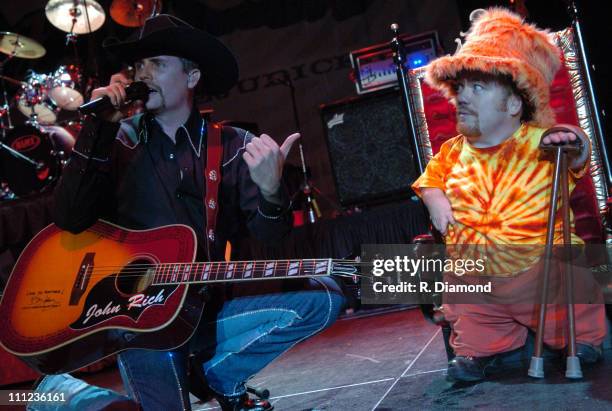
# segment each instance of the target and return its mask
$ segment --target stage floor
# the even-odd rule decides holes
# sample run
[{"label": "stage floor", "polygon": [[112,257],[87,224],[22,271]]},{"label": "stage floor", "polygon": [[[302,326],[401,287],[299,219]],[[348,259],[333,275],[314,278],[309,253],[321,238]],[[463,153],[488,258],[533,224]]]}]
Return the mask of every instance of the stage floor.
[{"label": "stage floor", "polygon": [[[446,357],[440,328],[425,321],[418,309],[405,309],[399,311],[373,315],[343,318],[323,333],[293,348],[250,381],[251,386],[268,388],[276,410],[336,410],[340,411],[430,409],[436,410],[475,409],[515,410],[519,409],[592,410],[612,409],[612,351],[607,348],[605,362],[584,371],[584,379],[573,382],[564,378],[563,367],[555,362],[547,364],[547,378],[538,382],[526,376],[526,367],[521,366],[483,383],[462,386],[446,381]],[[110,369],[84,378],[89,382],[123,391],[117,369]],[[219,409],[215,401],[204,404],[192,397],[193,410],[208,410]]]},{"label": "stage floor", "polygon": [[[565,379],[562,367],[554,363],[547,365],[547,379],[535,381],[526,376],[526,368],[516,368],[487,382],[461,386],[446,381],[446,357],[440,328],[425,321],[419,310],[413,309],[392,313],[338,321],[331,329],[293,349],[258,375],[252,382],[255,386],[266,386],[271,392],[276,410],[337,410],[358,411],[362,410],[453,409],[589,409],[612,409],[612,352],[607,349],[605,362],[593,368],[584,370],[585,378],[577,383]],[[211,409],[210,404],[202,405],[195,403],[194,409],[202,410]]]},{"label": "stage floor", "polygon": [[[539,382],[526,376],[526,368],[520,366],[483,383],[462,386],[446,381],[446,357],[440,328],[426,322],[418,309],[405,309],[400,311],[374,315],[343,318],[323,333],[293,348],[250,381],[251,386],[269,388],[276,411],[319,410],[333,410],[344,411],[428,409],[438,410],[461,409],[516,409],[595,410],[612,409],[612,351],[608,349],[603,363],[584,371],[585,379],[575,382],[565,379],[562,366],[554,362],[547,365],[547,378]],[[122,387],[116,371],[112,370],[87,378],[91,382],[117,388]],[[206,410],[219,409],[215,401],[203,404],[192,397],[193,410]]]}]

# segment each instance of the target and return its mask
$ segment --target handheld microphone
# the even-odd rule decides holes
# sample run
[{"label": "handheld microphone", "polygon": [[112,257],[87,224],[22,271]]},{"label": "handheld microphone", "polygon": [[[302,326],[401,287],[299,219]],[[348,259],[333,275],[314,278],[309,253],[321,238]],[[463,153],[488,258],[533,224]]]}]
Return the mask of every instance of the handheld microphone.
[{"label": "handheld microphone", "polygon": [[[146,103],[149,94],[152,90],[143,82],[139,81],[130,84],[125,88],[126,94],[126,102],[130,102],[136,100],[142,100]],[[86,114],[99,113],[113,108],[110,98],[107,96],[103,96],[82,105],[78,109],[81,114]]]}]

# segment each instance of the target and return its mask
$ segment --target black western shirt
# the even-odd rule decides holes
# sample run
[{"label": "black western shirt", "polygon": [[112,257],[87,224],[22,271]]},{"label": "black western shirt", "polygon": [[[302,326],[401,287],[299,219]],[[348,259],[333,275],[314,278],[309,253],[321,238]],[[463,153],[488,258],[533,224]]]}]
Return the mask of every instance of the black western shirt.
[{"label": "black western shirt", "polygon": [[[90,226],[100,217],[130,229],[146,229],[172,224],[186,224],[195,230],[198,240],[198,260],[205,259],[205,226],[203,203],[206,156],[207,124],[195,108],[186,123],[177,130],[174,144],[151,114],[142,114],[117,123],[110,123],[91,117],[86,120],[70,159],[55,190],[55,222],[60,228],[73,232],[80,232]],[[211,250],[213,260],[223,260],[225,242],[249,231],[259,240],[274,243],[281,239],[290,229],[291,223],[286,192],[282,192],[283,203],[279,206],[265,200],[252,180],[247,166],[242,157],[246,145],[254,135],[244,130],[231,127],[222,127],[223,157],[221,171],[222,178],[219,188],[219,211],[217,217],[216,237]]]}]

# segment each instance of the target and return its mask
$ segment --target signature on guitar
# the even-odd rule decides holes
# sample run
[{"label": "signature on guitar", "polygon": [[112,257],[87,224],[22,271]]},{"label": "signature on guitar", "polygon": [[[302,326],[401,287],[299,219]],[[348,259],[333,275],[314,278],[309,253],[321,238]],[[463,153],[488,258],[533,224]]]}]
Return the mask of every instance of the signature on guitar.
[{"label": "signature on guitar", "polygon": [[21,308],[26,309],[41,309],[43,310],[52,308],[56,308],[60,306],[60,301],[48,294],[60,294],[59,290],[55,292],[51,291],[40,291],[36,294],[32,293],[29,297],[29,301]]}]

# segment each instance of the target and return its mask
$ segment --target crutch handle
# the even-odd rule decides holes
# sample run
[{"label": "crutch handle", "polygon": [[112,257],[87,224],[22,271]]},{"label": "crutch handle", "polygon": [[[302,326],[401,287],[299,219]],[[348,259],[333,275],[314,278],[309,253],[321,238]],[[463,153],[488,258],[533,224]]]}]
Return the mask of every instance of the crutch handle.
[{"label": "crutch handle", "polygon": [[576,133],[575,131],[567,127],[560,126],[556,126],[548,129],[543,133],[540,139],[539,148],[546,152],[554,150],[556,147],[563,146],[564,151],[578,153],[582,151],[584,146],[582,139],[578,138],[573,141],[565,143],[544,143],[543,139],[551,134],[559,132]]}]

